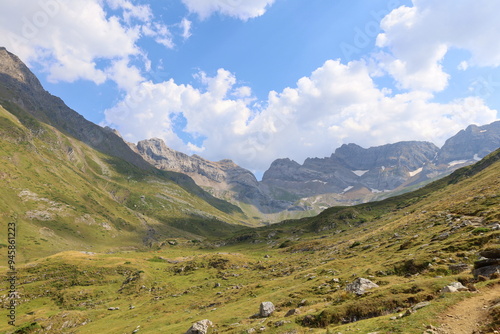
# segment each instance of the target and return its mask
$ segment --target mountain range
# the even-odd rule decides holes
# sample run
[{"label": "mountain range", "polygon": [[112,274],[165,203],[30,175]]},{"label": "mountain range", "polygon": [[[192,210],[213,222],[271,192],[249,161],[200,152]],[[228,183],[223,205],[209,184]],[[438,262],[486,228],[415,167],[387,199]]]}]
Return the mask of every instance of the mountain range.
[{"label": "mountain range", "polygon": [[[136,145],[129,145],[148,162],[160,169],[185,173],[194,179],[196,183],[215,196],[231,202],[245,209],[253,207],[268,219],[273,219],[273,214],[285,212],[290,216],[297,214],[315,214],[330,206],[342,204],[350,205],[383,198],[422,186],[431,181],[444,176],[459,168],[473,163],[500,147],[500,120],[491,124],[481,126],[471,125],[447,140],[441,148],[429,142],[408,141],[367,148],[363,148],[353,143],[340,146],[329,158],[307,158],[302,165],[288,158],[275,160],[264,174],[262,181],[258,181],[252,173],[229,160],[215,162],[209,161],[197,155],[189,156],[168,147],[162,140],[157,138],[141,141]],[[284,219],[283,215],[274,215],[275,219]]]},{"label": "mountain range", "polygon": [[0,48],[0,103],[23,122],[34,133],[41,130],[32,119],[47,124],[103,153],[123,160],[146,172],[153,172],[157,169],[169,172],[169,178],[189,189],[216,207],[231,204],[238,210],[242,211],[253,224],[279,221],[286,218],[312,216],[333,205],[351,205],[384,198],[420,187],[431,181],[449,174],[456,169],[479,160],[500,146],[500,121],[481,126],[471,125],[451,138],[440,148],[429,142],[408,141],[367,148],[363,148],[355,144],[341,145],[330,157],[306,159],[302,164],[287,158],[274,160],[260,182],[250,171],[229,160],[213,162],[196,155],[190,156],[170,148],[159,138],[143,140],[136,144],[125,142],[117,132],[107,127],[103,128],[87,120],[64,104],[62,100],[45,91],[36,77],[17,56],[10,53],[4,48]]},{"label": "mountain range", "polygon": [[[481,126],[470,125],[439,148],[427,142],[402,142],[366,149],[354,144],[341,145],[330,157],[306,159],[302,165],[287,158],[274,161],[259,182],[252,173],[229,160],[214,162],[172,150],[160,139],[150,139],[134,144],[126,143],[115,131],[92,124],[43,89],[38,80],[17,57],[1,48],[0,59],[0,228],[8,233],[0,233],[0,277],[6,284],[0,287],[0,332],[10,334],[37,333],[224,333],[233,334],[264,332],[270,334],[319,333],[458,333],[466,327],[481,333],[494,333],[500,326],[500,245],[500,149],[482,157],[498,147],[499,122]],[[263,222],[299,216],[273,224]],[[355,205],[329,207],[331,202]],[[5,320],[12,315],[14,326]]]}]

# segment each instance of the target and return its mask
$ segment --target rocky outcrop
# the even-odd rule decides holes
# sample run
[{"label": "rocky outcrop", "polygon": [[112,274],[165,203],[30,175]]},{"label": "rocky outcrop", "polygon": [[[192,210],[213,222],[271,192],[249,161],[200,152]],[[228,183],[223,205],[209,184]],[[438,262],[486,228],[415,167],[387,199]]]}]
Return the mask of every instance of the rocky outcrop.
[{"label": "rocky outcrop", "polygon": [[363,295],[366,291],[367,290],[375,288],[378,288],[379,286],[368,279],[362,278],[357,278],[351,283],[346,286],[346,291],[351,292],[357,295]]},{"label": "rocky outcrop", "polygon": [[436,164],[459,164],[459,162],[472,162],[480,160],[493,151],[500,147],[500,121],[497,121],[483,126],[471,125],[466,128],[447,140],[439,152],[435,160]]},{"label": "rocky outcrop", "polygon": [[[14,104],[21,108],[18,112],[26,112],[38,120],[51,125],[63,132],[67,133],[97,150],[114,157],[118,157],[143,169],[153,169],[150,165],[141,157],[130,149],[128,145],[112,130],[108,128],[103,128],[89,121],[66,105],[61,99],[52,95],[45,90],[37,78],[19,58],[0,46],[0,104]],[[21,119],[25,119],[21,115],[17,115]],[[15,113],[15,110],[8,110]]]},{"label": "rocky outcrop", "polygon": [[254,205],[265,213],[285,210],[290,204],[272,199],[261,190],[259,182],[251,172],[239,166],[230,160],[222,160],[218,162],[213,162],[205,159],[197,155],[190,156],[172,149],[167,146],[163,140],[156,138],[141,141],[136,145],[130,144],[144,159],[159,169],[180,172],[188,175],[195,180],[197,184],[203,187],[214,195],[221,198],[232,201],[238,201]]},{"label": "rocky outcrop", "polygon": [[213,326],[213,324],[210,320],[206,319],[205,319],[203,320],[202,320],[192,324],[192,325],[189,329],[185,334],[207,334],[209,329],[209,328]]},{"label": "rocky outcrop", "polygon": [[265,172],[262,182],[270,194],[278,194],[287,193],[298,198],[330,193],[340,194],[355,189],[365,188],[374,193],[393,190],[411,179],[421,172],[426,164],[430,164],[439,150],[435,145],[427,142],[399,142],[399,143],[370,148],[366,149],[354,144],[344,145],[336,150],[331,156],[323,159],[315,158],[305,160],[303,165],[288,159],[282,159],[274,161],[269,170]]},{"label": "rocky outcrop", "polygon": [[494,275],[500,276],[500,248],[489,248],[480,252],[479,254],[482,258],[474,262],[474,267],[473,274],[476,278],[480,276],[487,277],[485,278],[490,278]]}]

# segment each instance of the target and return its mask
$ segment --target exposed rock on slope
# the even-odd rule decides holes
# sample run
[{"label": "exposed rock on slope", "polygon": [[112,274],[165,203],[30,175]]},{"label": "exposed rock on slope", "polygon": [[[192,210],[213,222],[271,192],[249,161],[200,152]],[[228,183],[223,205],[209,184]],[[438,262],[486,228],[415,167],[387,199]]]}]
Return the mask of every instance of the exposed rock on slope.
[{"label": "exposed rock on slope", "polygon": [[500,146],[500,121],[497,121],[490,124],[482,126],[471,125],[446,141],[444,145],[441,149],[436,159],[436,164],[449,164],[454,162],[457,164],[461,161],[467,162],[470,161],[477,161],[483,158],[490,153],[495,150]]},{"label": "exposed rock on slope", "polygon": [[419,168],[430,163],[439,150],[434,144],[423,142],[400,142],[398,143],[365,149],[355,144],[344,145],[336,150],[329,158],[323,158],[307,159],[302,166],[288,159],[276,160],[264,175],[262,182],[271,194],[281,193],[285,192],[300,197],[314,196],[319,194],[348,192],[353,189],[366,188],[374,192],[379,192],[385,190],[392,190],[400,186],[420,172]]},{"label": "exposed rock on slope", "polygon": [[0,46],[0,103],[11,103],[20,107],[37,119],[54,127],[80,140],[90,146],[102,152],[122,159],[144,169],[151,169],[150,165],[141,157],[130,149],[126,143],[114,132],[108,128],[103,128],[89,121],[66,105],[60,98],[56,97],[45,91],[37,78],[19,58]]},{"label": "exposed rock on slope", "polygon": [[254,205],[263,212],[272,212],[285,210],[289,204],[273,200],[260,189],[259,183],[253,174],[249,171],[237,165],[230,160],[222,160],[218,162],[213,162],[196,155],[190,156],[167,147],[163,140],[156,138],[140,141],[136,146],[132,144],[130,145],[149,162],[160,169],[184,173],[192,177],[198,185],[202,186],[216,196],[226,199],[239,201]]}]

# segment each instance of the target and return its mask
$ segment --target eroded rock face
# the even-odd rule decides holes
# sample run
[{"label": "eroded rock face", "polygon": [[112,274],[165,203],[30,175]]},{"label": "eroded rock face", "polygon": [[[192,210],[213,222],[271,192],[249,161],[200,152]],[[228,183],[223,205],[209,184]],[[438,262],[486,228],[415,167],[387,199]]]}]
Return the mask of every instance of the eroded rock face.
[{"label": "eroded rock face", "polygon": [[493,275],[500,274],[500,248],[489,248],[481,251],[479,254],[482,258],[474,262],[474,267],[473,274],[476,278],[480,276],[484,277],[489,278]]},{"label": "eroded rock face", "polygon": [[439,150],[435,145],[427,142],[402,142],[365,149],[355,144],[342,145],[330,157],[322,158],[312,158],[306,159],[303,165],[289,159],[280,159],[273,162],[269,170],[265,172],[262,183],[268,187],[270,193],[281,190],[302,197],[331,193],[343,193],[354,188],[364,188],[374,192],[392,190],[400,186],[419,173],[426,164],[430,164]]},{"label": "eroded rock face", "polygon": [[185,334],[207,334],[209,329],[209,328],[213,326],[213,324],[210,320],[206,319],[204,319],[193,324],[191,327]]},{"label": "eroded rock face", "polygon": [[483,126],[471,125],[466,128],[447,140],[441,149],[436,159],[437,163],[442,164],[446,164],[453,161],[470,160],[478,160],[495,150],[500,146],[500,121],[497,121]]},{"label": "eroded rock face", "polygon": [[44,89],[39,80],[19,58],[0,46],[0,88],[9,91],[9,101],[14,103],[21,107],[32,116],[41,121],[49,124],[61,131],[67,133],[103,153],[123,159],[143,169],[151,169],[150,165],[130,148],[115,132],[108,128],[103,128],[89,121],[66,105],[60,98],[52,95]]},{"label": "eroded rock face", "polygon": [[183,173],[188,175],[199,185],[211,190],[215,196],[223,198],[229,196],[236,200],[255,205],[258,208],[263,212],[275,212],[284,210],[288,208],[289,204],[271,199],[270,197],[261,190],[260,185],[253,173],[239,166],[230,160],[222,160],[218,162],[213,162],[196,155],[190,156],[172,149],[167,146],[163,140],[156,138],[141,141],[135,146],[131,144],[144,159],[159,169],[173,171]]},{"label": "eroded rock face", "polygon": [[377,284],[367,279],[363,278],[358,278],[346,286],[346,290],[355,294],[360,295],[364,294],[367,290],[380,287]]}]

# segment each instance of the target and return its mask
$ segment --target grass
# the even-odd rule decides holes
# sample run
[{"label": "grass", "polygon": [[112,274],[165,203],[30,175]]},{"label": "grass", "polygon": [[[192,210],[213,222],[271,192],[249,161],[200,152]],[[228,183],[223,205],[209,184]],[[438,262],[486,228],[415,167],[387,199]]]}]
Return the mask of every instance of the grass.
[{"label": "grass", "polygon": [[[471,267],[481,249],[498,246],[500,232],[489,227],[500,219],[500,165],[498,151],[480,162],[414,192],[376,202],[349,207],[333,207],[316,216],[252,229],[238,225],[246,217],[230,204],[213,199],[177,175],[160,172],[144,172],[95,151],[46,125],[35,134],[4,109],[0,107],[0,131],[3,139],[0,148],[0,202],[1,228],[6,231],[8,222],[17,222],[18,298],[16,329],[0,320],[0,333],[131,333],[138,328],[141,333],[184,333],[194,321],[209,319],[215,324],[214,333],[242,333],[265,326],[267,333],[304,333],[347,332],[422,333],[424,324],[438,325],[436,316],[471,293],[442,294],[441,288],[454,281],[477,285],[480,289],[487,284],[474,282],[470,271],[454,273],[449,266],[460,262]],[[358,277],[366,277],[380,286],[359,297],[347,292],[344,287]],[[254,317],[263,301],[273,301],[276,312],[267,320]],[[3,282],[6,277],[6,235],[0,234],[0,275]],[[390,320],[421,301],[430,301],[429,305],[406,317]],[[6,286],[0,286],[0,319],[6,319]],[[494,325],[499,318],[495,308],[490,319]],[[297,315],[285,316],[290,309],[298,309]]]}]

